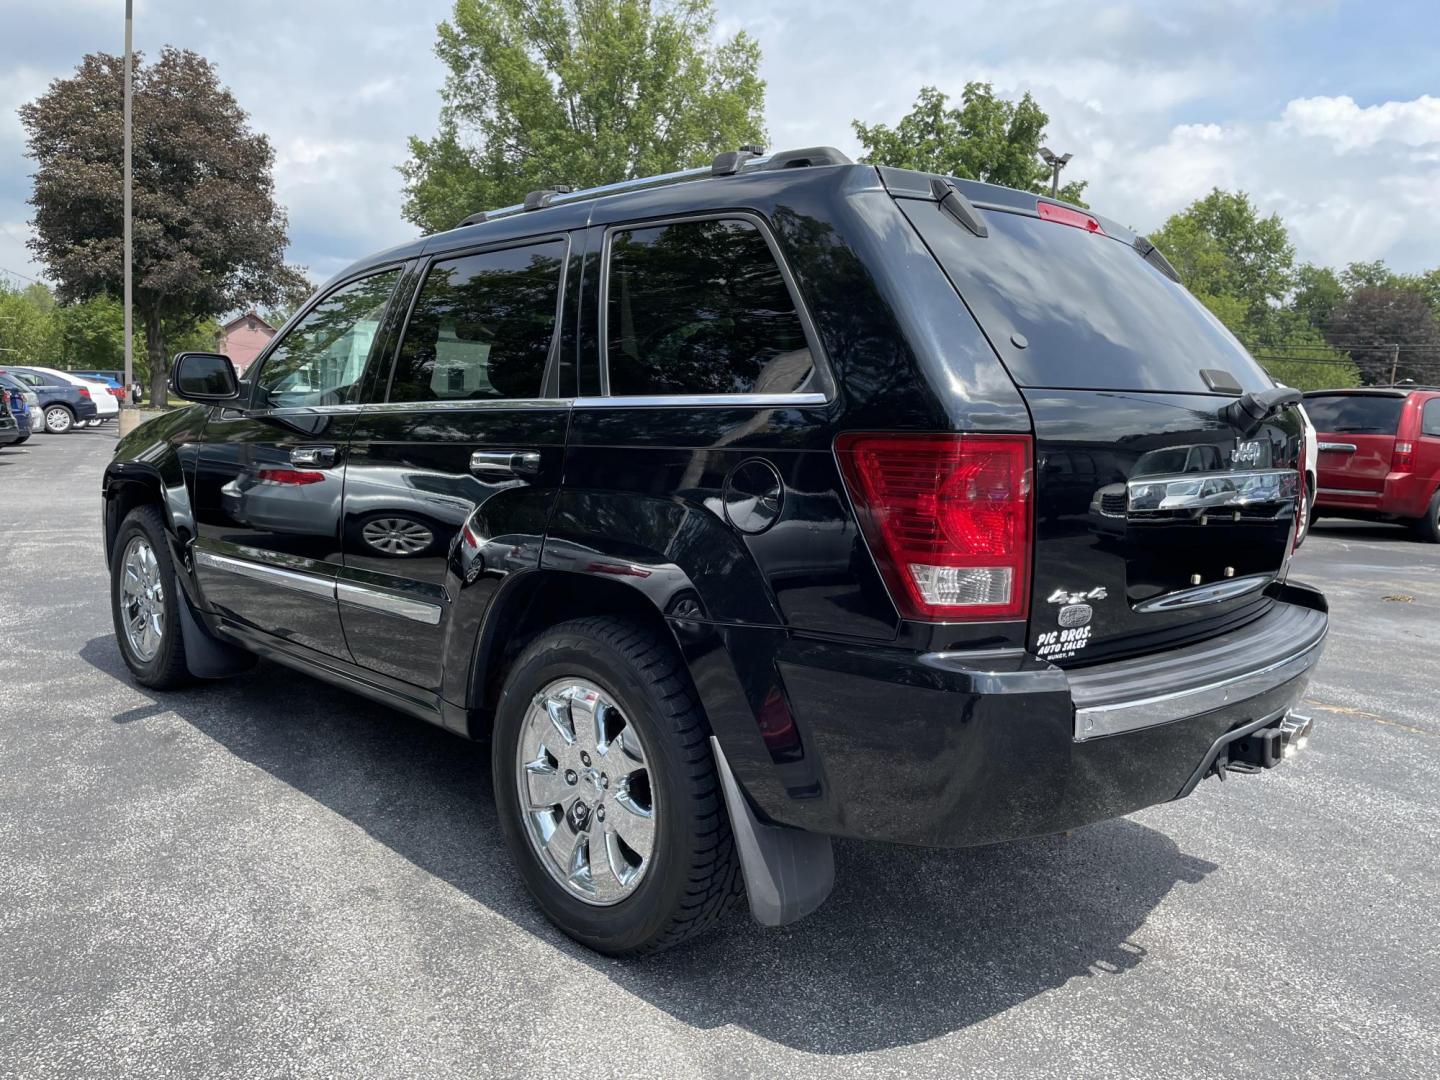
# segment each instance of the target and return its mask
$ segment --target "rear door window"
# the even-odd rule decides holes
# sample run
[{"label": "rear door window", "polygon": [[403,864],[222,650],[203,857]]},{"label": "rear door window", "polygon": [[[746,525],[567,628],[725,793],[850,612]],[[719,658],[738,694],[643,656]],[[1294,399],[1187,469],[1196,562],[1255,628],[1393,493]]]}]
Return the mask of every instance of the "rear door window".
[{"label": "rear door window", "polygon": [[1362,394],[1307,396],[1304,400],[1304,407],[1317,431],[1340,434],[1395,434],[1405,399],[1401,396]]},{"label": "rear door window", "polygon": [[428,272],[407,326],[388,400],[400,402],[539,398],[555,332],[566,243],[562,239],[436,261]]},{"label": "rear door window", "polygon": [[1247,390],[1268,389],[1274,384],[1227,329],[1187,291],[1151,265],[1129,244],[1075,227],[1019,213],[982,210],[989,236],[977,237],[930,202],[902,199],[900,205],[934,253],[1018,384],[1030,387],[1211,392],[1200,373],[1203,368],[1227,371]]},{"label": "rear door window", "polygon": [[726,218],[689,221],[617,230],[611,234],[605,315],[609,394],[622,396],[700,394],[789,393],[804,389],[815,368],[798,310],[766,238],[752,221]]}]

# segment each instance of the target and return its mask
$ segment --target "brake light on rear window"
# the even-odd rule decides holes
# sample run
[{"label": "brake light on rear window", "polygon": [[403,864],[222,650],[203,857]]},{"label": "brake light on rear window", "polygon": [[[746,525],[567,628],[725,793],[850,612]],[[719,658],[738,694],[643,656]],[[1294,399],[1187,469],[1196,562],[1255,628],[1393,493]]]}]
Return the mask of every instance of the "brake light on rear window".
[{"label": "brake light on rear window", "polygon": [[1088,232],[1104,235],[1104,231],[1097,219],[1081,211],[1058,204],[1041,201],[1037,201],[1037,214],[1043,220],[1059,223],[1082,229]]},{"label": "brake light on rear window", "polygon": [[1407,441],[1396,441],[1393,446],[1391,466],[1391,471],[1412,471],[1414,467],[1414,443]]},{"label": "brake light on rear window", "polygon": [[1032,441],[1029,435],[878,434],[847,433],[836,438],[837,459],[867,540],[895,603],[904,617],[934,620],[1024,619],[1028,607],[1031,557],[1031,484]]}]

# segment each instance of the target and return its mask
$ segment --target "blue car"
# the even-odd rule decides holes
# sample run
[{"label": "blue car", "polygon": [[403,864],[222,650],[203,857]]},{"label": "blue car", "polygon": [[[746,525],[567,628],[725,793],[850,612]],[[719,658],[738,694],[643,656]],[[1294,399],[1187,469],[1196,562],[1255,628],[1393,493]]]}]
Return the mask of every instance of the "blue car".
[{"label": "blue car", "polygon": [[0,404],[7,406],[16,423],[18,437],[10,445],[18,445],[25,442],[41,423],[38,404],[38,397],[32,389],[12,375],[0,374]]}]

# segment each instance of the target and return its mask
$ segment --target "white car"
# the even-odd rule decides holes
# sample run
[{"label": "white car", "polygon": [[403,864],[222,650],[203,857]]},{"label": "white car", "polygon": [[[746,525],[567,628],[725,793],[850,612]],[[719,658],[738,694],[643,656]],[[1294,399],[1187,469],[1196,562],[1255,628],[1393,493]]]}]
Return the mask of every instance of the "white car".
[{"label": "white car", "polygon": [[83,378],[68,372],[42,367],[34,367],[33,370],[57,377],[68,383],[86,388],[97,409],[96,419],[84,422],[91,426],[96,426],[107,420],[115,419],[119,412],[119,403],[108,384],[102,381]]}]

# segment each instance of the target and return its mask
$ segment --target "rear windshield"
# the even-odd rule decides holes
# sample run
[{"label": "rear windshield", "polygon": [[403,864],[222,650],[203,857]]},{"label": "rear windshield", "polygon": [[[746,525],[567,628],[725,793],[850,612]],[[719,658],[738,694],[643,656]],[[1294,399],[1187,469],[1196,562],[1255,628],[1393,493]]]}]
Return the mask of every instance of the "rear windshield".
[{"label": "rear windshield", "polygon": [[1129,244],[1034,216],[983,209],[989,236],[977,237],[931,203],[901,199],[902,207],[941,263],[1015,379],[1021,386],[1198,392],[1211,392],[1200,373],[1203,368],[1228,371],[1245,390],[1269,389],[1273,383],[1240,344],[1207,309],[1148,262]]},{"label": "rear windshield", "polygon": [[1338,395],[1306,396],[1304,406],[1317,432],[1360,434],[1395,434],[1405,399],[1399,396],[1377,395]]}]

